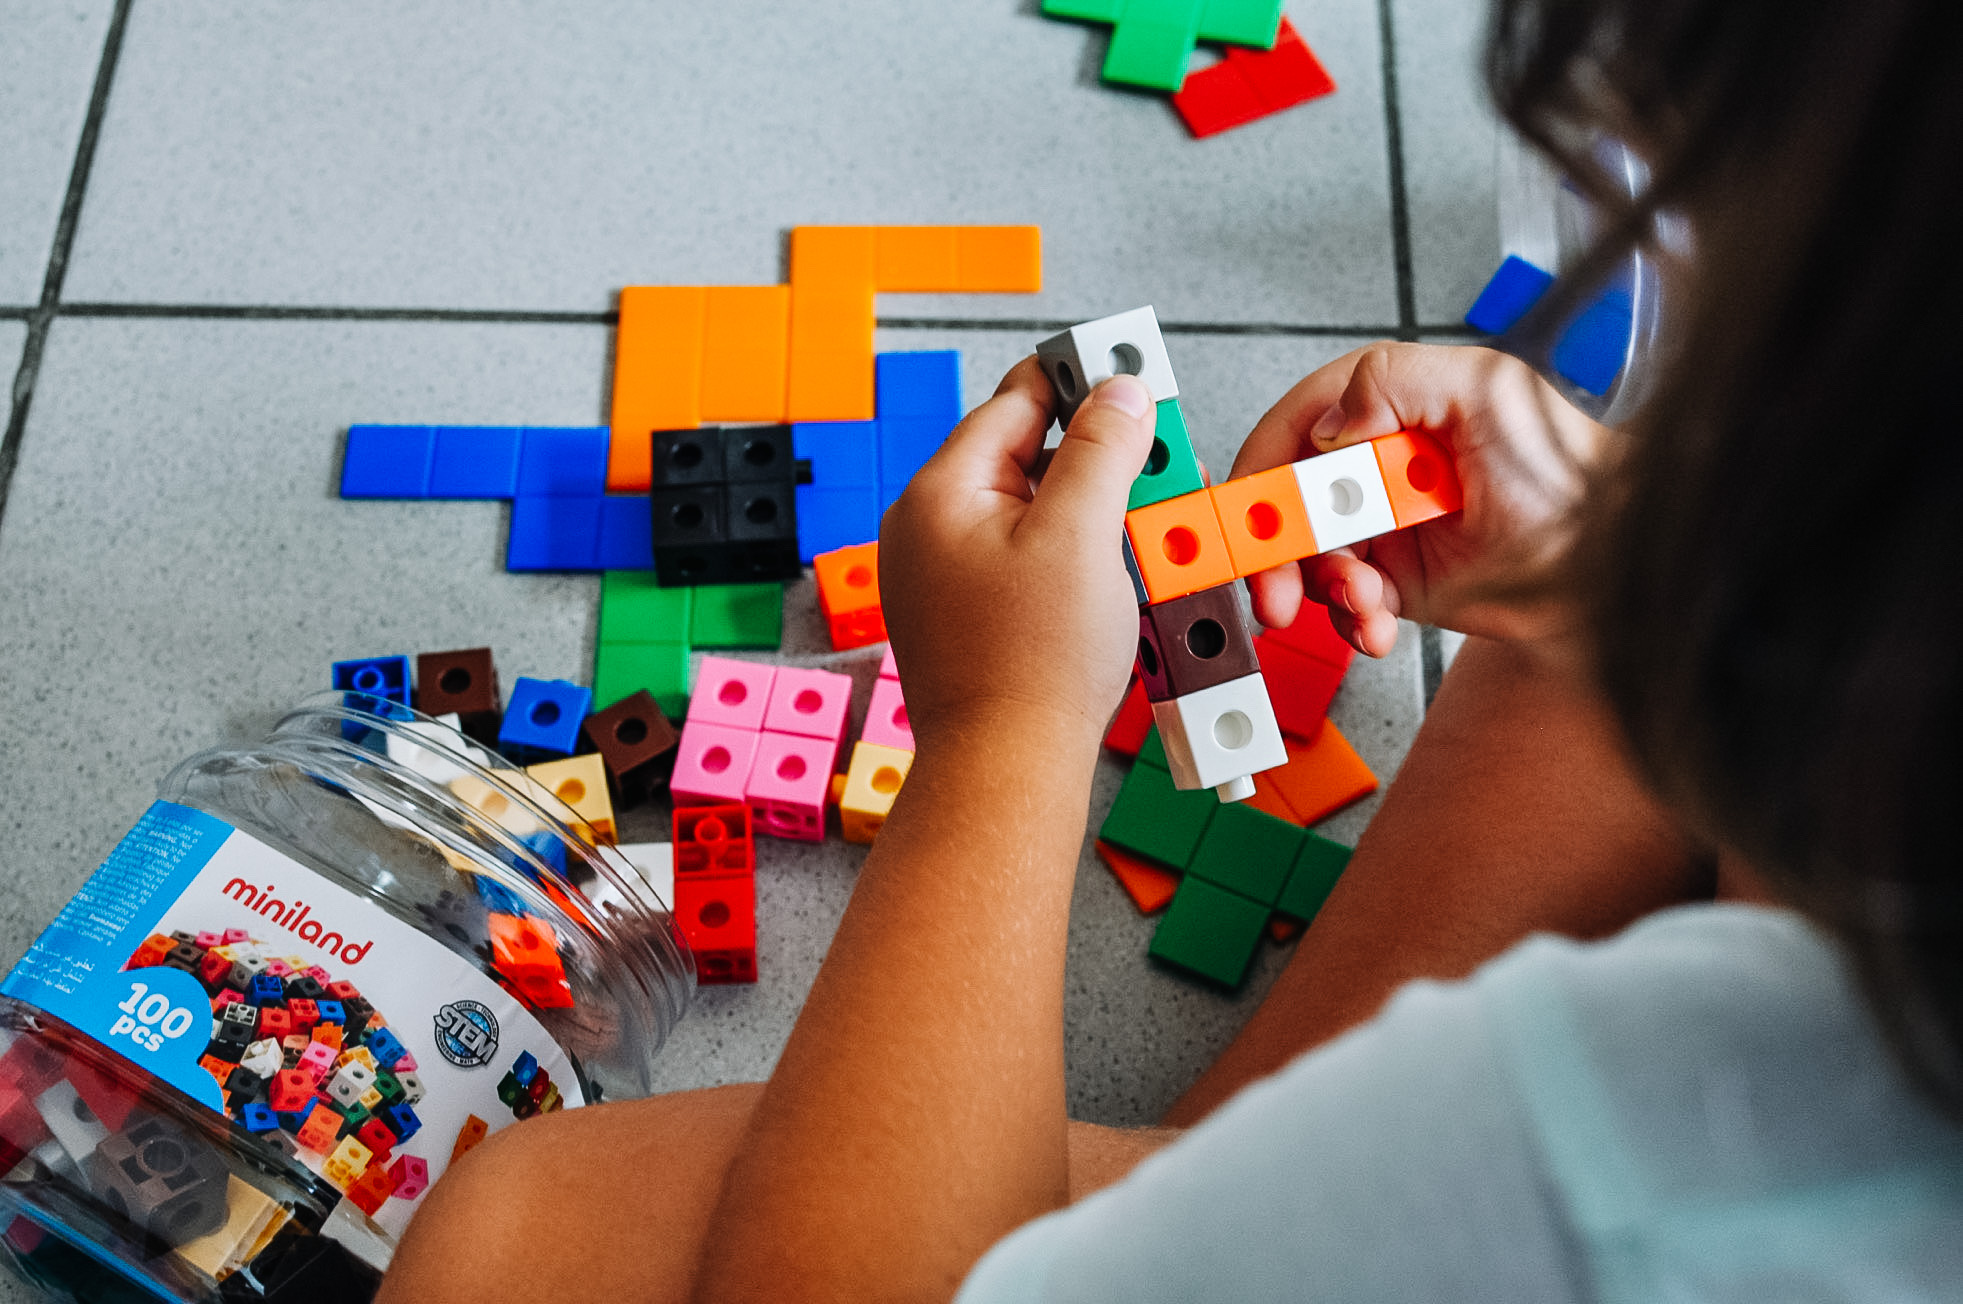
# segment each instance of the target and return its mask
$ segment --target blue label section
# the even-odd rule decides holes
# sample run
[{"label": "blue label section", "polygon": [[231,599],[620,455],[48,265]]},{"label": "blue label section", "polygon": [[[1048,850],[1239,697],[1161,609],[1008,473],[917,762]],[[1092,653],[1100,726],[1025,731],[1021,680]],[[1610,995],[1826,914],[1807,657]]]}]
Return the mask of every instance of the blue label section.
[{"label": "blue label section", "polygon": [[153,967],[127,973],[120,971],[162,917],[234,832],[230,825],[195,810],[160,800],[156,801],[0,984],[0,991],[58,1017],[214,1109],[223,1108],[218,1083],[197,1064],[210,1035],[210,1000],[196,977],[178,970]]}]

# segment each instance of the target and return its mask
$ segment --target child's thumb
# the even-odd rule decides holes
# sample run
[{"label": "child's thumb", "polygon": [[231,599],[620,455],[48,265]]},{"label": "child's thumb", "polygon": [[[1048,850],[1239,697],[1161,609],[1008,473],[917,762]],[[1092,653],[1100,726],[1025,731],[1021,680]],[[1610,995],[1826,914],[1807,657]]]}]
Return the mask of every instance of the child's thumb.
[{"label": "child's thumb", "polygon": [[1122,523],[1132,483],[1143,467],[1153,442],[1156,410],[1149,388],[1136,377],[1121,374],[1099,385],[1078,409],[1048,467],[1031,508],[1031,514],[1063,524],[1090,525],[1106,531]]}]

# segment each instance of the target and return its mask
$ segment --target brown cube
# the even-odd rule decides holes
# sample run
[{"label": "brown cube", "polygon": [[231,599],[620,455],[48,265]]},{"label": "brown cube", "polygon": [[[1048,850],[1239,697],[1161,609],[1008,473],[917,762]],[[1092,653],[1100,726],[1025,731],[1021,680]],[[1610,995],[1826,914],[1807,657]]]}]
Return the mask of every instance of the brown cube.
[{"label": "brown cube", "polygon": [[616,807],[628,807],[647,799],[656,787],[665,783],[671,775],[679,737],[648,691],[641,690],[586,718],[581,730],[598,752],[613,783]]},{"label": "brown cube", "polygon": [[1233,585],[1223,585],[1140,609],[1139,671],[1149,702],[1166,701],[1259,672],[1259,661]]},{"label": "brown cube", "polygon": [[502,702],[492,651],[489,647],[418,655],[413,706],[430,717],[456,712],[465,732],[479,741],[494,744],[501,718]]}]

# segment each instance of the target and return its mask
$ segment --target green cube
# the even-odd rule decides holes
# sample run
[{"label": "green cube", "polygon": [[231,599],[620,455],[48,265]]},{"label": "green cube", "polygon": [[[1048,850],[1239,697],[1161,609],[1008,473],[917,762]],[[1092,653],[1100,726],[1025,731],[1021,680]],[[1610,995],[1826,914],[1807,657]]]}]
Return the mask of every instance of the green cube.
[{"label": "green cube", "polygon": [[753,584],[705,585],[694,587],[688,642],[696,649],[778,649],[782,644],[784,585],[780,582]]},{"label": "green cube", "polygon": [[1222,803],[1207,827],[1186,872],[1258,902],[1273,905],[1280,896],[1295,864],[1306,832],[1298,826],[1239,803]]},{"label": "green cube", "polygon": [[1186,23],[1143,20],[1132,16],[1129,9],[1114,27],[1102,73],[1103,80],[1174,92],[1182,88],[1188,62],[1197,38],[1197,12]]},{"label": "green cube", "polygon": [[1170,774],[1149,764],[1134,764],[1097,836],[1115,846],[1165,866],[1183,870],[1191,859],[1220,801],[1211,790],[1183,792],[1174,787]]},{"label": "green cube", "polygon": [[1352,853],[1350,849],[1314,833],[1307,833],[1303,840],[1287,882],[1276,902],[1275,909],[1285,916],[1307,922],[1314,918],[1346,867]]},{"label": "green cube", "polygon": [[686,715],[689,697],[691,661],[689,646],[682,644],[640,643],[601,644],[595,658],[594,697],[596,704],[610,705],[645,688],[655,699],[663,712],[678,719]]},{"label": "green cube", "polygon": [[1189,874],[1182,882],[1156,930],[1148,951],[1151,956],[1231,988],[1239,985],[1258,946],[1270,913],[1269,908]]},{"label": "green cube", "polygon": [[1284,0],[1205,0],[1198,22],[1198,39],[1270,49],[1276,40]]},{"label": "green cube", "polygon": [[1128,511],[1206,488],[1182,411],[1176,397],[1158,402],[1154,442],[1143,471],[1134,480],[1128,499]]},{"label": "green cube", "polygon": [[602,644],[655,643],[688,644],[695,591],[689,588],[663,588],[656,583],[654,571],[609,571],[602,574],[599,639]]}]

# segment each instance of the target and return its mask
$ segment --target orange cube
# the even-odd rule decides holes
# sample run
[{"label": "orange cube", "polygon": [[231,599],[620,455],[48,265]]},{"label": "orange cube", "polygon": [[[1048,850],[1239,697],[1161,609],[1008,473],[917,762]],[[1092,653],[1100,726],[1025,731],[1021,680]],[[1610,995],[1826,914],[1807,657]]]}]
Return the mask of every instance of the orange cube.
[{"label": "orange cube", "polygon": [[1209,490],[1237,577],[1245,577],[1314,555],[1317,551],[1294,467],[1285,465],[1227,481]]},{"label": "orange cube", "polygon": [[465,1154],[482,1142],[488,1134],[488,1123],[480,1117],[471,1113],[462,1126],[454,1144],[450,1161],[453,1165]]},{"label": "orange cube", "polygon": [[813,560],[820,606],[829,626],[834,649],[840,651],[883,641],[886,637],[878,580],[878,545],[876,541],[817,555]]},{"label": "orange cube", "polygon": [[538,919],[493,912],[488,915],[493,967],[531,1004],[540,1008],[571,1008],[574,1003],[556,947],[556,936],[548,923]]},{"label": "orange cube", "polygon": [[394,1180],[389,1171],[381,1162],[372,1162],[348,1188],[345,1193],[349,1201],[371,1217],[376,1214],[394,1191]]},{"label": "orange cube", "polygon": [[1405,431],[1371,441],[1399,529],[1463,509],[1463,490],[1450,455],[1435,439],[1414,431]]},{"label": "orange cube", "polygon": [[1125,521],[1138,567],[1150,601],[1155,604],[1232,582],[1237,576],[1209,492],[1200,490],[1129,511]]}]

